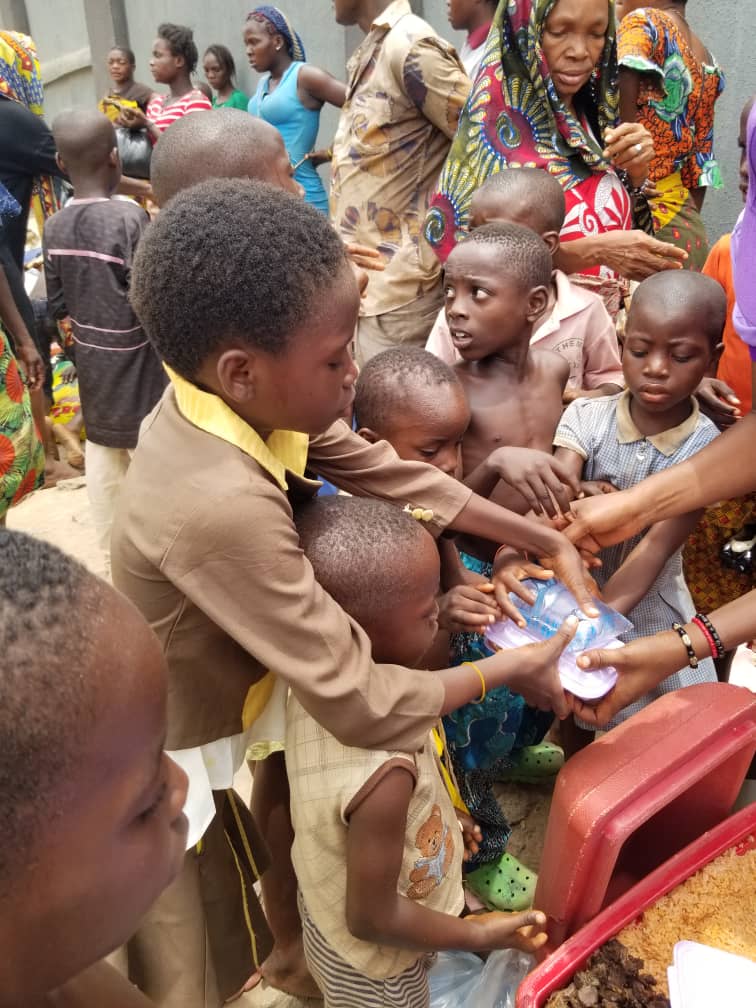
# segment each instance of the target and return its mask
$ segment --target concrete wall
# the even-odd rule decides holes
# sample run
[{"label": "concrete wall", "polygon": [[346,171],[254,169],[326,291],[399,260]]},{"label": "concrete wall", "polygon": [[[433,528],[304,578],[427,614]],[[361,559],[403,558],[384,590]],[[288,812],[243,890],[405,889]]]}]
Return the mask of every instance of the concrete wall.
[{"label": "concrete wall", "polygon": [[[237,61],[239,86],[251,93],[257,80],[245,61],[241,30],[247,13],[256,0],[94,0],[14,0],[0,0],[0,16],[4,27],[22,27],[13,23],[25,5],[31,30],[37,42],[49,84],[47,88],[48,117],[52,117],[63,107],[95,101],[104,86],[103,63],[108,45],[113,41],[113,23],[118,24],[117,9],[125,10],[130,43],[137,55],[137,78],[150,84],[148,61],[156,26],[164,20],[192,25],[200,52],[213,41],[229,45]],[[728,86],[717,107],[716,146],[726,184],[725,191],[708,195],[704,215],[712,238],[730,229],[741,205],[737,184],[737,119],[745,98],[756,90],[756,2],[752,0],[688,0],[688,17],[696,30],[714,52],[727,74]],[[331,0],[278,0],[301,33],[311,61],[343,79],[345,61],[362,36],[358,30],[344,30],[334,23]],[[413,0],[413,6],[442,34],[458,43],[462,40],[450,30],[446,16],[446,0]],[[322,114],[320,144],[327,146],[335,128],[337,111],[327,108]],[[94,71],[89,63],[85,12],[89,16]]]}]

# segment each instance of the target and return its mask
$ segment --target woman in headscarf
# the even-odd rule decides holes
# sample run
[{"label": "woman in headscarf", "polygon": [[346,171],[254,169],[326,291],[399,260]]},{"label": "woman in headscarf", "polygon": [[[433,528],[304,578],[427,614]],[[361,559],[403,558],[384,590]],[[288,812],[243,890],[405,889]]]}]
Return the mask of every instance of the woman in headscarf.
[{"label": "woman in headscarf", "polygon": [[674,244],[688,252],[687,268],[702,270],[708,253],[708,240],[700,213],[707,187],[722,188],[721,172],[713,154],[714,105],[724,88],[724,77],[716,61],[687,23],[685,16],[686,0],[626,0],[623,7],[624,16],[618,30],[618,50],[621,118],[625,122],[639,122],[649,130],[654,139],[655,155],[650,167],[649,177],[657,192],[652,201],[654,230],[658,238]]},{"label": "woman in headscarf", "polygon": [[634,208],[646,212],[644,223],[650,226],[643,191],[654,146],[646,129],[637,123],[617,125],[618,103],[614,0],[502,0],[496,13],[483,60],[427,218],[425,236],[444,261],[466,227],[472,193],[489,175],[510,167],[539,167],[548,170],[562,184],[568,209],[556,265],[602,293],[610,307],[618,306],[621,276],[638,280],[661,269],[679,266],[686,253],[633,229]]},{"label": "woman in headscarf", "polygon": [[345,101],[346,86],[324,70],[306,63],[305,51],[300,37],[282,12],[274,6],[262,5],[250,12],[244,30],[244,41],[250,66],[263,76],[248,106],[250,114],[261,117],[278,129],[282,136],[293,167],[295,180],[304,188],[306,200],[324,213],[328,214],[328,199],[316,167],[331,157],[327,152],[313,152],[319,128],[321,108],[326,102],[340,108]]}]

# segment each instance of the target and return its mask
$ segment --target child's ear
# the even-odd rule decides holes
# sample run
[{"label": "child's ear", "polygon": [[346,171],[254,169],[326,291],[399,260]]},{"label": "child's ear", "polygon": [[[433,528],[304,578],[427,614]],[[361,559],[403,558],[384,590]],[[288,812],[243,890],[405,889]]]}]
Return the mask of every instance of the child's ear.
[{"label": "child's ear", "polygon": [[560,240],[560,236],[558,231],[549,231],[541,234],[542,239],[547,246],[551,255],[553,256],[559,248]]},{"label": "child's ear", "polygon": [[119,151],[117,145],[111,149],[109,156],[109,162],[111,166],[120,168],[120,158]]},{"label": "child's ear", "polygon": [[713,349],[712,353],[711,364],[712,371],[714,372],[714,377],[724,349],[724,343],[719,341]]},{"label": "child's ear", "polygon": [[357,430],[357,434],[369,443],[374,444],[381,440],[378,434],[371,429],[366,427],[362,427]]},{"label": "child's ear", "polygon": [[528,297],[528,311],[526,317],[529,322],[534,322],[545,310],[548,304],[549,292],[545,286],[538,286],[531,290]]},{"label": "child's ear", "polygon": [[255,399],[257,388],[257,374],[255,355],[241,348],[234,348],[222,352],[217,360],[215,368],[218,383],[223,397],[234,402],[243,403]]},{"label": "child's ear", "polygon": [[56,152],[55,159],[57,165],[60,170],[66,175],[68,175],[68,171],[66,167],[65,162],[62,158],[59,153]]}]

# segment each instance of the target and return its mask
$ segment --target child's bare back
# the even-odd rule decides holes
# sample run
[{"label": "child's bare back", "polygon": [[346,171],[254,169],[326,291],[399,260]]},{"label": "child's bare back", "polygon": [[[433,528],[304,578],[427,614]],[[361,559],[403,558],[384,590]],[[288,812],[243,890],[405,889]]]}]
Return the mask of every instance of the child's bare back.
[{"label": "child's bare back", "polygon": [[[466,391],[471,410],[471,421],[462,443],[463,472],[466,477],[496,449],[507,446],[532,448],[551,453],[554,435],[562,413],[562,397],[569,374],[569,367],[566,361],[553,351],[532,349],[527,355],[524,372],[520,375],[512,364],[497,357],[477,362],[464,362],[456,366],[456,372]],[[500,482],[490,498],[494,501],[521,515],[530,509],[522,494]],[[469,537],[459,537],[457,541],[461,549],[483,559],[490,559],[494,550],[491,543]]]}]

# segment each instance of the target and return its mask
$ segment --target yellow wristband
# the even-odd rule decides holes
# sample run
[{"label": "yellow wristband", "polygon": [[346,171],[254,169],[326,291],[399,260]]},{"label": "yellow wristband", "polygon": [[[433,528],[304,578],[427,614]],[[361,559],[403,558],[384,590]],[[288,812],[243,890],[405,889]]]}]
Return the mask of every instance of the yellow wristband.
[{"label": "yellow wristband", "polygon": [[467,661],[462,663],[463,665],[467,665],[473,668],[480,678],[482,689],[480,697],[473,702],[480,703],[485,699],[487,692],[486,682],[482,672],[474,662]]}]

